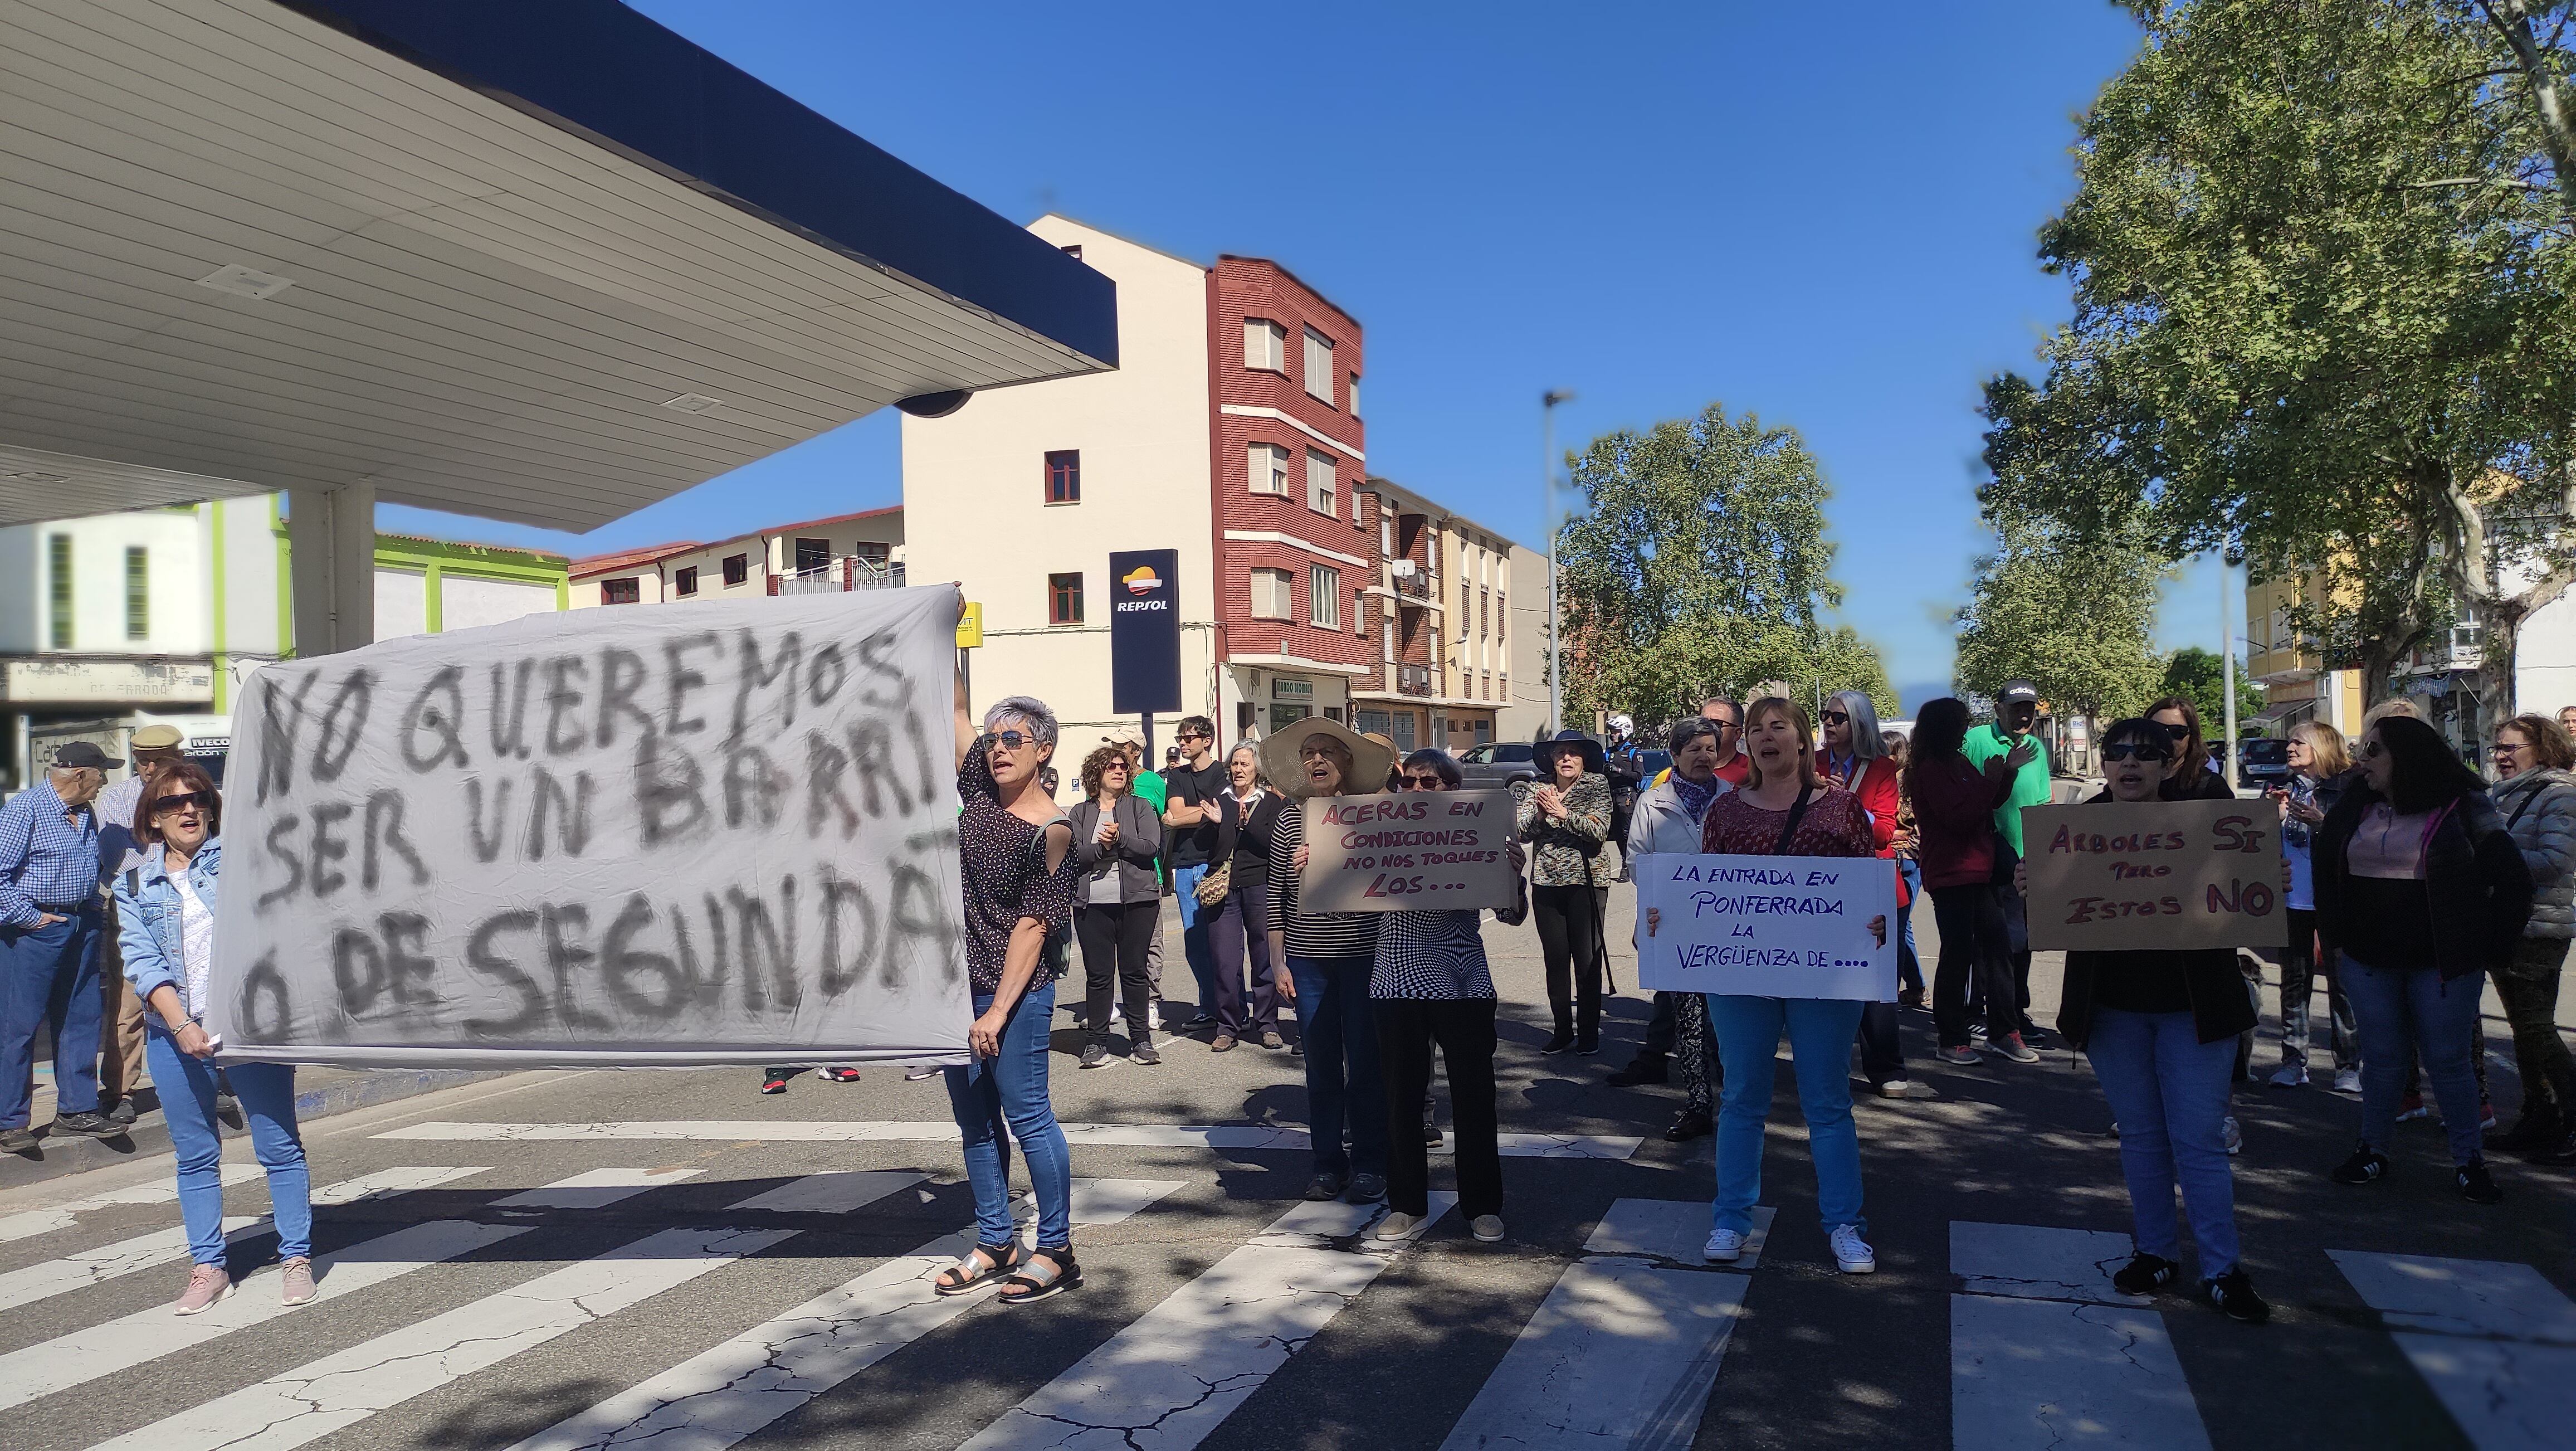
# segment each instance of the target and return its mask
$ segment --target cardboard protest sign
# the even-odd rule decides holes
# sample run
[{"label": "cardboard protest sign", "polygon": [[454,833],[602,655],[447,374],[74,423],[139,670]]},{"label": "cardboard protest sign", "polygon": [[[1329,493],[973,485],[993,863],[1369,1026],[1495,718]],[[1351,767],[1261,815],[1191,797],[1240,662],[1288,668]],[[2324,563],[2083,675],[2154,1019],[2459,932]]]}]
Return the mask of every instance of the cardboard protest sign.
[{"label": "cardboard protest sign", "polygon": [[2265,801],[2197,800],[2024,807],[2023,815],[2028,885],[2025,895],[2030,941],[2035,949],[2117,950],[2278,947],[2288,940],[2277,810]]},{"label": "cardboard protest sign", "polygon": [[1514,830],[1514,802],[1508,789],[1465,791],[1419,791],[1360,797],[1317,798],[1303,805],[1308,862],[1299,880],[1300,905],[1310,912],[1497,909],[1512,905],[1517,877],[1505,854]]},{"label": "cardboard protest sign", "polygon": [[953,713],[955,588],[940,587],[569,612],[271,665],[247,682],[237,705],[208,1025],[230,1058],[379,1066],[675,1065],[962,1058],[970,1015],[963,951]]},{"label": "cardboard protest sign", "polygon": [[[1674,854],[1649,854],[1637,858],[1632,873],[1639,887],[1639,982],[1651,990],[1892,1002],[1896,993],[1898,923],[1894,862],[1873,857],[1845,858]],[[1868,924],[1884,917],[1885,943],[1874,940]],[[1642,919],[1650,908],[1658,914],[1654,933],[1647,936]]]}]

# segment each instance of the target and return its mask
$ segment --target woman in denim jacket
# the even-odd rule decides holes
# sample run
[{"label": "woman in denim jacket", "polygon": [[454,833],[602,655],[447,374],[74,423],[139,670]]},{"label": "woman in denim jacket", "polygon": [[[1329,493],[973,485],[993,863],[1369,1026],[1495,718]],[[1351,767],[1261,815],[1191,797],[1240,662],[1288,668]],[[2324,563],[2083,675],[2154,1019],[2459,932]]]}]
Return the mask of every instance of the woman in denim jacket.
[{"label": "woman in denim jacket", "polygon": [[[184,761],[156,772],[144,789],[135,830],[145,862],[115,882],[125,973],[146,1008],[147,1060],[176,1151],[179,1198],[193,1262],[189,1281],[172,1309],[193,1316],[227,1297],[234,1287],[226,1263],[213,1043],[198,1021],[206,1009],[220,857],[220,795],[204,769]],[[247,1119],[256,1157],[266,1172],[279,1244],[282,1301],[296,1306],[314,1299],[308,1171],[294,1115],[293,1068],[287,1064],[228,1064],[229,1078]]]}]

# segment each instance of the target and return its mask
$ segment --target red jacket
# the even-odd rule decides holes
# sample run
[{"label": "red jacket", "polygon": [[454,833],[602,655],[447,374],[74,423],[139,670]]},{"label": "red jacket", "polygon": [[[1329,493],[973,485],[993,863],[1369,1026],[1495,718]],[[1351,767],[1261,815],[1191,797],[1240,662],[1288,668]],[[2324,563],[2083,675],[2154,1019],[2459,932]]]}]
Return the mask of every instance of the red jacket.
[{"label": "red jacket", "polygon": [[1992,880],[1997,837],[1992,813],[2010,796],[2015,777],[2008,771],[1991,776],[1961,756],[1918,762],[1912,797],[1919,839],[1918,856],[1926,889],[1984,883]]}]

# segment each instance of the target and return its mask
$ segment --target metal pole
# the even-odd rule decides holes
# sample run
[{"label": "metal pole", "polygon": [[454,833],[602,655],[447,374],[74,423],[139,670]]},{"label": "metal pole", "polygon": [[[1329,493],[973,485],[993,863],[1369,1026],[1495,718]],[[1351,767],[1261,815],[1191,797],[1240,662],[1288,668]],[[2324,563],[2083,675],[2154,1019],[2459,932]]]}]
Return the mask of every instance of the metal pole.
[{"label": "metal pole", "polygon": [[2234,647],[2235,635],[2231,593],[2232,570],[2223,552],[2220,561],[2220,589],[2219,593],[2223,674],[2223,712],[2226,749],[2226,780],[2232,792],[2240,786],[2240,771]]},{"label": "metal pole", "polygon": [[1558,553],[1559,524],[1555,479],[1556,467],[1552,409],[1575,396],[1570,392],[1550,390],[1543,393],[1543,478],[1546,508],[1547,546],[1548,661],[1549,705],[1546,732],[1551,735],[1562,729],[1561,673],[1563,662],[1560,635]]}]

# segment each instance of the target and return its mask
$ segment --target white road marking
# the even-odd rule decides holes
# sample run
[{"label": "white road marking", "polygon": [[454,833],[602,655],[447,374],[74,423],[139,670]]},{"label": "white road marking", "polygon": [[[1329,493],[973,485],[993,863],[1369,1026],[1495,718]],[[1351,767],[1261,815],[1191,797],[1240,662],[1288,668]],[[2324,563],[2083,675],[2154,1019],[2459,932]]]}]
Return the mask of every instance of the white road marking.
[{"label": "white road marking", "polygon": [[2381,1313],[2397,1344],[2457,1422],[2467,1439],[2481,1451],[2562,1448],[2576,1419],[2576,1304],[2527,1264],[2331,1251],[2329,1255],[2366,1302]]},{"label": "white road marking", "polygon": [[680,1182],[698,1175],[702,1169],[668,1167],[651,1169],[607,1168],[584,1172],[529,1191],[495,1201],[491,1207],[498,1209],[585,1209],[608,1205],[660,1186]]},{"label": "white road marking", "polygon": [[[512,1451],[592,1451],[648,1443],[658,1451],[721,1451],[964,1313],[982,1296],[939,1297],[931,1291],[930,1279],[973,1247],[972,1230],[941,1237],[774,1318],[518,1444]],[[1178,1181],[1076,1179],[1071,1213],[1077,1225],[1116,1223],[1183,1185]],[[1034,1208],[1022,1199],[1022,1216],[1034,1220]]]},{"label": "white road marking", "polygon": [[[0,1274],[0,1310],[13,1309],[160,1265],[189,1254],[189,1237],[184,1225],[160,1230]],[[246,1237],[265,1228],[267,1221],[259,1217],[224,1217],[222,1224],[227,1237]]]},{"label": "white road marking", "polygon": [[928,1175],[912,1171],[829,1171],[805,1175],[733,1205],[731,1209],[782,1212],[851,1213],[889,1195],[927,1180]]},{"label": "white road marking", "polygon": [[[587,1140],[704,1140],[738,1142],[949,1142],[958,1134],[950,1121],[680,1121],[557,1123],[442,1122],[416,1124],[377,1135],[386,1139],[492,1142]],[[1254,1125],[1146,1125],[1062,1123],[1070,1146],[1194,1148],[1198,1149],[1306,1151],[1311,1144],[1305,1129]],[[1637,1137],[1560,1134],[1501,1134],[1498,1146],[1503,1157],[1626,1160],[1644,1143]]]},{"label": "white road marking", "polygon": [[[0,1219],[0,1243],[72,1227],[81,1213],[109,1207],[174,1202],[178,1194],[174,1176],[98,1193],[52,1208],[22,1212]],[[257,1163],[225,1162],[219,1167],[220,1182],[226,1185],[264,1178],[264,1171]]]},{"label": "white road marking", "polygon": [[1687,1269],[1653,1263],[1649,1258],[1698,1265],[1711,1220],[1706,1201],[1616,1200],[1585,1244],[1589,1257],[1567,1268],[1443,1442],[1443,1451],[1482,1451],[1486,1448],[1683,1448],[1694,1438],[1751,1279],[1740,1271],[1755,1268],[1774,1210],[1759,1209],[1743,1260],[1734,1265]]},{"label": "white road marking", "polygon": [[1455,1195],[1435,1193],[1425,1222],[1400,1242],[1359,1239],[1348,1248],[1337,1247],[1383,1212],[1375,1205],[1301,1204],[1136,1320],[967,1442],[961,1451],[1022,1451],[1058,1447],[1119,1447],[1142,1451],[1190,1451],[1385,1269],[1398,1251],[1455,1206]]},{"label": "white road marking", "polygon": [[796,1230],[670,1229],[407,1326],[166,1418],[101,1445],[118,1451],[287,1451],[483,1369],[793,1236]]},{"label": "white road marking", "polygon": [[2112,1289],[2103,1267],[2125,1264],[2131,1253],[2127,1236],[2100,1232],[1954,1221],[1951,1227],[1951,1269],[1976,1291],[1951,1296],[1953,1442],[2006,1451],[2039,1451],[2076,1442],[2091,1447],[2133,1446],[2161,1451],[2204,1451],[2211,1445],[2160,1315]]},{"label": "white road marking", "polygon": [[490,1171],[487,1166],[397,1166],[343,1181],[312,1191],[310,1201],[314,1206],[342,1206],[385,1199],[440,1186]]},{"label": "white road marking", "polygon": [[[0,1356],[0,1409],[10,1408],[104,1376],[115,1374],[292,1312],[278,1297],[273,1267],[245,1279],[233,1296],[192,1317],[176,1317],[165,1305],[153,1307]],[[487,1226],[457,1219],[420,1223],[315,1260],[319,1289],[326,1296],[350,1295],[429,1265],[464,1256],[529,1230],[527,1226]]]}]

